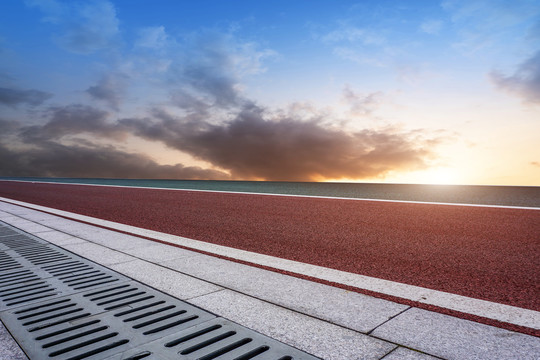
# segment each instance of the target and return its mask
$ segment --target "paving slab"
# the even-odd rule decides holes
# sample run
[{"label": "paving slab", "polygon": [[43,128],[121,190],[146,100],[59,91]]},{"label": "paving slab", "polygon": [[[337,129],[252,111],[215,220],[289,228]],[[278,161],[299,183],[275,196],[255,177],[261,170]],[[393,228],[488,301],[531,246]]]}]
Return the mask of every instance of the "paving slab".
[{"label": "paving slab", "polygon": [[4,203],[0,204],[0,209],[13,215],[22,215],[27,214],[25,215],[31,214],[33,210],[20,206],[3,202]]},{"label": "paving slab", "polygon": [[139,248],[148,246],[149,241],[146,239],[109,230],[100,228],[95,228],[92,233],[80,235],[81,238],[94,242],[94,243],[103,245],[112,249],[123,251],[125,250]]},{"label": "paving slab", "polygon": [[540,338],[535,337],[498,328],[454,317],[416,308],[411,308],[376,329],[371,335],[447,359],[466,360],[506,360],[510,359],[531,360],[538,360],[540,356]]},{"label": "paving slab", "polygon": [[58,217],[57,219],[44,222],[49,227],[56,230],[70,234],[74,236],[83,238],[94,231],[98,230],[100,228],[90,225],[86,224],[76,221],[62,218]]},{"label": "paving slab", "polygon": [[13,227],[14,226],[22,230],[31,234],[37,234],[41,232],[46,232],[51,230],[50,228],[34,222],[30,221],[27,221],[23,222],[19,222],[13,223]]},{"label": "paving slab", "polygon": [[8,331],[2,322],[0,322],[0,360],[28,360],[27,356],[24,353]]},{"label": "paving slab", "polygon": [[64,233],[56,230],[52,230],[47,232],[40,232],[39,237],[54,244],[59,246],[77,244],[87,243],[89,241],[79,238],[75,237],[69,234]]},{"label": "paving slab", "polygon": [[380,359],[394,349],[396,345],[370,337],[366,335],[304,315],[282,307],[229,290],[225,290],[207,295],[188,300],[193,304],[201,307],[268,336],[291,345],[326,360],[365,359]]},{"label": "paving slab", "polygon": [[177,272],[142,260],[137,259],[133,261],[109,266],[110,268],[136,280],[144,283],[150,286],[180,299],[185,300],[222,290],[222,288],[218,286],[209,283]]},{"label": "paving slab", "polygon": [[35,222],[41,223],[42,222],[53,221],[59,218],[55,215],[49,214],[42,212],[38,212],[32,211],[34,212],[25,212],[19,215],[23,215],[25,219]]},{"label": "paving slab", "polygon": [[409,307],[407,306],[357,293],[254,267],[218,258],[203,255],[164,262],[163,265],[182,272],[252,296],[312,316],[361,332],[367,333]]},{"label": "paving slab", "polygon": [[136,258],[114,250],[112,250],[106,247],[89,242],[84,243],[79,243],[64,245],[62,247],[67,250],[79,255],[92,261],[95,261],[109,267],[112,265],[117,264],[123,263],[135,260]]},{"label": "paving slab", "polygon": [[399,347],[393,351],[380,360],[437,360],[442,358],[440,358],[429,355],[423,353],[402,347]]},{"label": "paving slab", "polygon": [[175,260],[196,256],[200,256],[200,253],[175,247],[162,244],[155,243],[147,241],[146,246],[140,247],[133,249],[125,249],[124,251],[125,253],[139,258],[147,261],[154,262],[164,263],[172,260],[174,264],[179,262]]}]

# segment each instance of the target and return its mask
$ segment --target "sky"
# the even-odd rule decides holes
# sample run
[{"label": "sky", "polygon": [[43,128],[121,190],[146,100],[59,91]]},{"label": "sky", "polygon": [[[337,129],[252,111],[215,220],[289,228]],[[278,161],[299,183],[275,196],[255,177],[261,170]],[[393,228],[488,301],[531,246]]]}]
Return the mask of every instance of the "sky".
[{"label": "sky", "polygon": [[540,186],[540,2],[535,0],[353,1],[288,0],[258,1],[89,0],[84,1],[37,0],[0,1],[0,176],[131,178],[294,181],[339,181]]}]

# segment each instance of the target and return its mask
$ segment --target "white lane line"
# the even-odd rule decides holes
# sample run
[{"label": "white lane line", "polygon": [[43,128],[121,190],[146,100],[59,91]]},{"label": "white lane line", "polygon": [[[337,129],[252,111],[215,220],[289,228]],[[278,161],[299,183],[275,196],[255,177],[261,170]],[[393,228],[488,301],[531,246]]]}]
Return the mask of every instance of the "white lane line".
[{"label": "white lane line", "polygon": [[299,262],[237,249],[136,227],[60,210],[10,199],[0,197],[0,201],[62,216],[70,219],[84,222],[136,235],[147,237],[193,249],[242,261],[315,278],[401,298],[482,317],[534,329],[540,329],[540,312],[532,310],[463,296],[367,276],[347,272]]},{"label": "white lane line", "polygon": [[326,196],[308,195],[284,194],[266,193],[231,191],[213,190],[191,189],[152,187],[101,184],[73,183],[55,182],[37,181],[9,180],[0,179],[0,182],[3,181],[28,183],[49,184],[69,185],[92,186],[122,188],[145,189],[183,191],[205,192],[218,193],[243,194],[252,195],[291,197],[323,199],[351,200],[356,201],[366,201],[381,202],[398,203],[417,204],[436,205],[459,206],[475,207],[496,208],[531,210],[540,210],[540,207],[530,207],[503,205],[474,204],[466,203],[457,203],[435,202],[424,201],[402,200],[379,199],[363,198],[339,197]]}]

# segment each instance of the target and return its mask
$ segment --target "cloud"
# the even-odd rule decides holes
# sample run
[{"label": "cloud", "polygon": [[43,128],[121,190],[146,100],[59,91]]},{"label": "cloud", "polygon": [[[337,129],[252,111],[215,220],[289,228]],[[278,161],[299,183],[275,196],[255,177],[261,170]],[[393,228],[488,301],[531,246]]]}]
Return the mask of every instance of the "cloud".
[{"label": "cloud", "polygon": [[159,26],[155,27],[148,27],[144,28],[139,31],[139,39],[135,42],[135,46],[155,50],[163,48],[167,45],[169,38],[163,26]]},{"label": "cloud", "polygon": [[328,128],[322,125],[319,120],[301,121],[288,117],[274,119],[260,107],[252,104],[244,107],[233,120],[222,124],[213,124],[196,121],[188,121],[170,116],[164,116],[151,122],[146,119],[127,119],[121,120],[122,125],[132,129],[135,135],[154,141],[160,141],[171,147],[188,153],[195,157],[229,171],[234,179],[280,180],[297,181],[317,181],[326,179],[383,177],[391,171],[413,170],[427,168],[430,160],[434,155],[433,148],[442,140],[437,138],[425,139],[415,132],[407,133],[392,129],[377,130],[369,129],[352,133]]},{"label": "cloud", "polygon": [[0,88],[0,105],[4,105],[8,106],[15,107],[20,104],[27,104],[32,106],[36,106],[40,105],[47,100],[53,95],[42,91],[32,89],[30,90],[23,90],[11,88]]},{"label": "cloud", "polygon": [[61,2],[53,0],[33,0],[26,2],[28,6],[39,8],[44,14],[43,20],[59,26],[62,28],[63,33],[57,37],[58,44],[67,50],[75,53],[84,54],[89,54],[99,50],[114,47],[117,36],[119,32],[119,22],[116,16],[116,11],[114,5],[108,1],[102,0],[89,1],[80,3],[68,2]]},{"label": "cloud", "polygon": [[79,8],[77,12],[77,18],[69,26],[68,30],[60,39],[61,44],[70,51],[83,54],[88,54],[106,48],[113,46],[115,37],[119,30],[119,23],[114,6],[105,0],[92,3],[88,3]]},{"label": "cloud", "polygon": [[[145,154],[127,152],[119,149],[116,142],[111,145],[97,145],[94,141],[106,139],[121,140],[128,135],[121,127],[107,120],[108,114],[101,110],[81,105],[71,105],[64,107],[51,108],[48,112],[49,120],[45,125],[24,126],[19,122],[0,119],[0,176],[84,177],[133,178],[204,179],[224,180],[230,178],[229,174],[219,170],[205,169],[195,166],[186,166],[178,163],[174,165],[160,165]],[[87,133],[94,135],[90,140],[80,138],[68,144],[63,142],[67,135],[75,135]]]},{"label": "cloud", "polygon": [[533,18],[540,12],[540,7],[537,1],[533,0],[524,0],[513,2],[502,0],[446,0],[441,3],[442,8],[450,14],[453,22],[460,23],[467,23],[474,26],[479,31],[494,31],[498,29],[506,28],[523,22],[524,19]]},{"label": "cloud", "polygon": [[[421,130],[406,131],[393,127],[348,131],[334,126],[342,119],[330,110],[320,110],[297,104],[285,110],[268,108],[258,104],[241,91],[243,77],[265,71],[261,60],[272,54],[251,43],[244,43],[227,34],[204,31],[178,38],[169,37],[164,28],[157,27],[142,34],[132,54],[122,55],[117,70],[107,74],[86,90],[86,94],[98,101],[92,106],[77,104],[50,107],[42,112],[35,112],[29,116],[43,115],[41,119],[24,120],[30,124],[15,129],[10,124],[10,135],[0,134],[1,159],[13,158],[12,162],[1,166],[4,176],[52,176],[238,179],[316,181],[330,179],[352,179],[381,178],[391,172],[416,170],[428,167],[436,156],[435,148],[444,139]],[[78,16],[82,20],[78,29],[91,37],[93,41],[72,41],[70,47],[72,51],[87,53],[109,46],[118,29],[113,6],[106,2],[92,2],[92,16]],[[137,150],[131,153],[124,150],[134,137],[160,143],[211,164],[208,169],[175,165],[160,165]],[[114,112],[104,110],[105,105],[115,110],[121,105],[124,78],[118,74],[128,74],[131,89],[152,89],[152,99],[137,106],[143,115],[118,119]],[[382,95],[378,93],[359,94],[347,87],[343,95],[357,115],[368,116],[379,107]],[[94,33],[90,24],[100,11],[108,25],[103,33]],[[168,65],[159,68],[147,66],[151,61]]]},{"label": "cloud", "polygon": [[525,102],[535,104],[540,104],[540,51],[537,51],[533,56],[522,63],[513,75],[507,76],[495,71],[490,74],[490,77],[494,84],[500,89],[511,93],[522,98]]},{"label": "cloud", "polygon": [[43,125],[33,125],[20,128],[20,137],[26,141],[38,142],[47,141],[53,139],[60,139],[67,135],[72,135],[84,133],[92,134],[104,138],[119,140],[126,139],[127,133],[116,125],[108,121],[109,114],[102,110],[84,105],[75,104],[66,106],[52,107],[47,110],[47,115],[51,118]]},{"label": "cloud", "polygon": [[442,28],[443,24],[443,22],[439,20],[428,20],[423,22],[420,26],[420,30],[425,33],[432,35],[435,35],[439,33]]},{"label": "cloud", "polygon": [[53,23],[58,23],[64,14],[65,10],[64,6],[59,2],[55,0],[26,0],[25,2],[26,6],[38,8],[40,10],[44,13],[43,21]]},{"label": "cloud", "polygon": [[18,125],[17,121],[7,120],[0,118],[0,134],[6,135],[14,132],[18,129]]},{"label": "cloud", "polygon": [[387,67],[387,59],[380,56],[366,55],[368,54],[364,51],[349,47],[338,46],[333,49],[333,53],[338,56],[346,60],[352,61],[361,64],[366,64],[371,66],[380,67]]},{"label": "cloud", "polygon": [[212,98],[215,105],[223,107],[237,104],[239,100],[238,87],[239,81],[231,54],[230,44],[227,43],[228,38],[212,33],[206,33],[195,36],[186,53],[187,56],[182,63],[175,64],[178,77],[178,80],[183,81],[196,91]]},{"label": "cloud", "polygon": [[122,94],[127,82],[127,76],[120,74],[112,74],[112,73],[102,77],[96,85],[90,87],[85,91],[93,98],[105,102],[111,108],[118,111],[122,98]]},{"label": "cloud", "polygon": [[453,45],[466,54],[484,54],[488,51],[499,47],[508,48],[508,41],[517,42],[515,33],[521,33],[523,25],[538,18],[540,14],[540,6],[538,1],[533,0],[508,1],[504,0],[446,0],[441,3],[442,8],[448,13],[461,40]]},{"label": "cloud", "polygon": [[348,85],[343,88],[342,96],[343,100],[351,107],[349,111],[351,115],[364,117],[367,116],[371,116],[376,109],[381,105],[383,98],[383,93],[379,92],[375,92],[365,95],[354,92]]},{"label": "cloud", "polygon": [[341,42],[356,43],[360,43],[366,45],[382,45],[386,43],[386,38],[379,33],[369,30],[360,28],[350,25],[345,24],[341,24],[337,29],[332,31],[321,37],[321,41],[328,43],[337,43]]},{"label": "cloud", "polygon": [[263,64],[264,60],[278,56],[276,52],[269,49],[261,48],[256,43],[241,41],[230,33],[222,33],[211,30],[203,30],[176,37],[166,32],[165,28],[161,26],[144,28],[140,30],[133,52],[124,60],[130,70],[122,71],[127,74],[135,81],[141,81],[150,86],[160,85],[159,92],[167,91],[174,101],[184,102],[184,97],[190,97],[206,104],[219,108],[226,108],[236,105],[243,100],[241,94],[241,81],[247,77],[262,73],[266,70]]},{"label": "cloud", "polygon": [[0,143],[0,176],[77,177],[128,178],[167,179],[208,179],[223,180],[229,178],[228,174],[215,170],[196,167],[186,167],[181,164],[171,165],[160,165],[145,155],[123,152],[111,147],[97,147],[67,146],[53,142],[46,142],[29,149],[10,149]]},{"label": "cloud", "polygon": [[531,161],[529,164],[536,167],[540,167],[540,162],[535,161]]}]

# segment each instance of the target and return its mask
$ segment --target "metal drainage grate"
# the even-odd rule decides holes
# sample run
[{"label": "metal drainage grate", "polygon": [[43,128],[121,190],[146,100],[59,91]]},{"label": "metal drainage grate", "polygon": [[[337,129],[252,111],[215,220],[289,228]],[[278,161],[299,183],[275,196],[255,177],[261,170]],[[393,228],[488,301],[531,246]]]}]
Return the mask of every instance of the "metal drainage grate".
[{"label": "metal drainage grate", "polygon": [[30,237],[16,233],[12,234],[0,236],[0,251],[8,250],[14,248],[28,246],[36,245],[42,243]]},{"label": "metal drainage grate", "polygon": [[15,328],[14,335],[31,358],[44,357],[58,359],[80,359],[89,357],[102,358],[140,346],[146,343],[215,318],[215,316],[186,303],[133,281],[120,285],[116,285],[57,298],[28,306],[11,310],[2,314],[2,319],[8,329]]},{"label": "metal drainage grate", "polygon": [[184,360],[191,359],[208,360],[212,359],[245,360],[251,359],[260,360],[294,360],[301,359],[310,360],[318,358],[306,353],[222,318],[217,318],[181,331],[135,349],[130,350],[122,354],[118,354],[110,358],[110,360],[122,359],[127,360],[144,359],[148,360],[167,359],[180,359]]},{"label": "metal drainage grate", "polygon": [[272,360],[317,359],[311,355],[284,344],[158,291],[23,232],[0,223],[0,244],[7,246],[0,254],[0,269],[4,268],[0,276],[0,318],[23,349],[31,359],[201,359]]},{"label": "metal drainage grate", "polygon": [[31,249],[31,251],[23,251],[19,249],[4,251],[0,251],[0,267],[3,271],[0,276],[0,311],[45,300],[49,298],[67,295],[90,289],[98,289],[107,285],[127,282],[131,279],[106,268],[67,252],[54,249],[49,245],[39,247],[45,254],[40,257],[35,246],[22,248],[24,250]]}]

